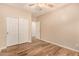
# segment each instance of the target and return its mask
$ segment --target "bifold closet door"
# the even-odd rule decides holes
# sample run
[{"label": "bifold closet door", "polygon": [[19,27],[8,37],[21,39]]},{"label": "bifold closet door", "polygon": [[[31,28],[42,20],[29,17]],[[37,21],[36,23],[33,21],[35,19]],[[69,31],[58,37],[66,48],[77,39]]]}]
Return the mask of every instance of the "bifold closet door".
[{"label": "bifold closet door", "polygon": [[28,42],[28,20],[24,17],[20,17],[19,20],[19,41],[20,45],[22,43]]},{"label": "bifold closet door", "polygon": [[7,39],[7,46],[10,46],[23,43],[28,42],[28,20],[24,17],[7,17],[7,33],[6,31]]},{"label": "bifold closet door", "polygon": [[19,27],[18,22],[18,18],[16,17],[7,17],[6,21],[7,23],[7,31],[6,36],[7,34],[7,46],[10,46],[18,44],[18,25]]}]

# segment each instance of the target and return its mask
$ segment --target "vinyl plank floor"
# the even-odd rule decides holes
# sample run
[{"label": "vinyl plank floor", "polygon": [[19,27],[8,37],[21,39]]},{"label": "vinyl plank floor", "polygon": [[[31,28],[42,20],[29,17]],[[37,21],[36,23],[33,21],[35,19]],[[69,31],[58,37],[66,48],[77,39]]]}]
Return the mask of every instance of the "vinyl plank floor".
[{"label": "vinyl plank floor", "polygon": [[74,51],[61,47],[47,42],[33,38],[31,43],[27,43],[29,42],[25,43],[16,45],[8,47],[9,48],[4,49],[0,52],[0,56],[78,56],[79,54],[79,52]]}]

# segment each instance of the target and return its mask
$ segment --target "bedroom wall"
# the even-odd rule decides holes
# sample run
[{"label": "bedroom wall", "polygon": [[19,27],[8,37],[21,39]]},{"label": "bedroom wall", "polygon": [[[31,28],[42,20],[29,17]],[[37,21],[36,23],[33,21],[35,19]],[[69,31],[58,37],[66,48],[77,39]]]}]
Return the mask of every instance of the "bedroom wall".
[{"label": "bedroom wall", "polygon": [[79,4],[71,4],[65,7],[60,8],[56,10],[50,12],[46,14],[42,15],[38,17],[38,20],[41,21],[41,40],[44,40],[52,43],[56,43],[57,44],[71,49],[78,50],[79,52]]}]

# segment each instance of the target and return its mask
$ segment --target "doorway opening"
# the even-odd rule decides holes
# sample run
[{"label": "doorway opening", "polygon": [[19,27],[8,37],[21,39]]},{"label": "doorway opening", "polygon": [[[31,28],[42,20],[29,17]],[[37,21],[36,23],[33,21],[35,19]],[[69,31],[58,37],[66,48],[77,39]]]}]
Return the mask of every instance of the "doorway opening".
[{"label": "doorway opening", "polygon": [[40,21],[32,21],[32,37],[36,37],[34,38],[39,39],[41,38],[40,35]]}]

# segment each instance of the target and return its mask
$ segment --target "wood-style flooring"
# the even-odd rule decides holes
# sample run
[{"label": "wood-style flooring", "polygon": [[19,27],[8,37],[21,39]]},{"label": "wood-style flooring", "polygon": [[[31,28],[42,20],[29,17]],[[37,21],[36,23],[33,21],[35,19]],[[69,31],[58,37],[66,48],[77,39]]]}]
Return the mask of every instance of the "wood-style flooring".
[{"label": "wood-style flooring", "polygon": [[17,45],[11,46],[5,49],[0,52],[0,56],[78,56],[79,54],[79,52],[77,52],[64,48],[58,46],[50,43],[48,43],[44,41],[33,38],[32,42],[30,43],[25,43]]}]

